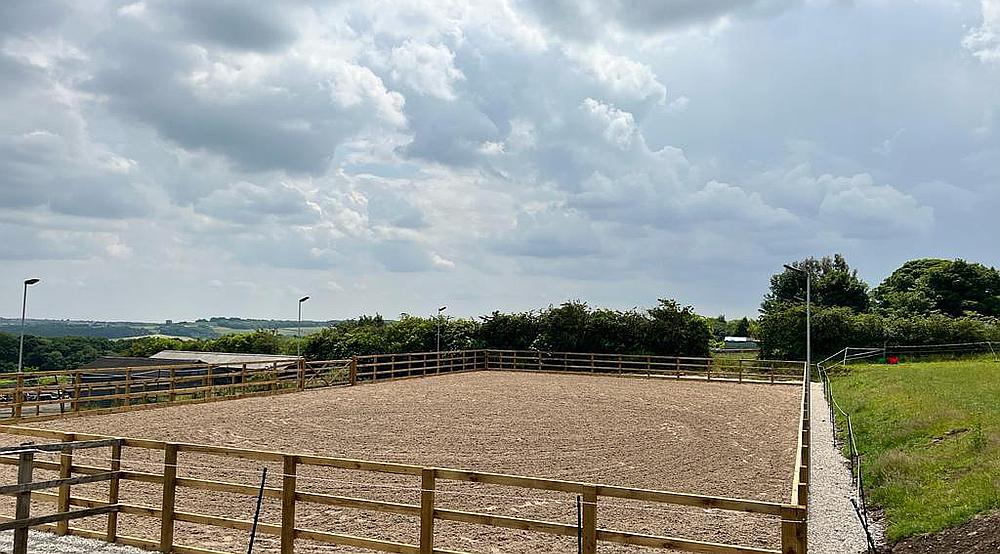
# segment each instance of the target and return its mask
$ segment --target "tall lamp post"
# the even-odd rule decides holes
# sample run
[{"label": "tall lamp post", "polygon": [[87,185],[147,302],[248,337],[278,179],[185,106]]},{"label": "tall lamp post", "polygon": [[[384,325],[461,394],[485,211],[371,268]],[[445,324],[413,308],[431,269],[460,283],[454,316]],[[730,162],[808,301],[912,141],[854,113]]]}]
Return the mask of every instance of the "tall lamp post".
[{"label": "tall lamp post", "polygon": [[786,264],[783,264],[785,268],[794,272],[805,275],[806,279],[806,366],[811,373],[811,363],[811,271]]},{"label": "tall lamp post", "polygon": [[442,306],[436,311],[438,312],[437,319],[437,332],[436,349],[439,353],[441,349],[441,329],[442,311],[446,310],[447,306]]},{"label": "tall lamp post", "polygon": [[24,331],[25,329],[26,303],[26,298],[28,286],[36,284],[41,280],[37,278],[29,278],[24,281],[24,289],[22,303],[22,312],[19,345],[19,350],[17,372],[21,373],[23,370]]},{"label": "tall lamp post", "polygon": [[296,349],[297,351],[297,357],[301,357],[301,331],[302,309],[302,304],[310,298],[309,296],[304,296],[298,300],[298,317]]}]

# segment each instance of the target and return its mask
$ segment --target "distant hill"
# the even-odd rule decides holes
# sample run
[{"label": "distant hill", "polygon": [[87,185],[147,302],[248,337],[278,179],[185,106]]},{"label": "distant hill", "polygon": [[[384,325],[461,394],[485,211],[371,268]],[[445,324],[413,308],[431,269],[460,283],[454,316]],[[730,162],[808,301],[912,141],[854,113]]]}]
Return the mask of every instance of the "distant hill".
[{"label": "distant hill", "polygon": [[[297,321],[293,320],[276,320],[215,317],[207,319],[199,319],[192,322],[182,321],[178,322],[168,321],[162,323],[142,322],[112,322],[100,321],[28,319],[25,323],[25,334],[43,337],[77,336],[116,339],[160,335],[184,338],[209,339],[233,333],[248,332],[258,329],[276,329],[282,334],[295,334]],[[16,335],[20,333],[20,320],[13,318],[0,318],[0,332]],[[339,322],[335,320],[325,321],[303,320],[301,324],[304,335]]]}]

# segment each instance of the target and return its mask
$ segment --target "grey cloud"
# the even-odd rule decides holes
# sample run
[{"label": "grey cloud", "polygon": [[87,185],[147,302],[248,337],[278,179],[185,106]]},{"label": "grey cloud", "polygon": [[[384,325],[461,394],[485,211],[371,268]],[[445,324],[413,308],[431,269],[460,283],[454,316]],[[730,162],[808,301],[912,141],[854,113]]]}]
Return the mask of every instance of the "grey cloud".
[{"label": "grey cloud", "polygon": [[727,15],[742,17],[768,15],[780,12],[802,3],[800,0],[614,0],[533,0],[523,2],[547,27],[564,36],[578,40],[593,40],[603,34],[610,25],[616,25],[627,30],[651,34],[681,28],[685,25],[714,22]]},{"label": "grey cloud", "polygon": [[288,45],[296,36],[295,28],[288,17],[289,4],[275,2],[251,3],[232,0],[216,0],[207,2],[198,0],[158,2],[155,7],[159,13],[175,17],[178,35],[206,41],[212,44],[239,49],[269,51]]}]

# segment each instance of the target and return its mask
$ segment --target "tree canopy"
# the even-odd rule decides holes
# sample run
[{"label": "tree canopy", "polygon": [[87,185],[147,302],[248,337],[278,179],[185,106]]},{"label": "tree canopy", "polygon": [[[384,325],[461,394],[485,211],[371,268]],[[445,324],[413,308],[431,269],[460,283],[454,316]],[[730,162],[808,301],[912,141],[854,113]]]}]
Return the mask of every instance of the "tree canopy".
[{"label": "tree canopy", "polygon": [[960,259],[952,260],[926,258],[908,261],[895,271],[873,291],[873,298],[879,310],[886,313],[909,315],[938,313],[954,317],[966,315],[994,317],[1000,316],[1000,274],[996,269],[977,263],[970,263]]},{"label": "tree canopy", "polygon": [[[812,273],[812,301],[815,306],[844,307],[859,311],[868,310],[870,303],[868,291],[869,287],[848,264],[842,255],[837,254],[817,259],[811,257],[789,265]],[[806,294],[806,275],[784,268],[781,272],[771,277],[769,292],[765,295],[761,307],[761,312],[766,314],[787,309],[793,305],[804,302]]]}]

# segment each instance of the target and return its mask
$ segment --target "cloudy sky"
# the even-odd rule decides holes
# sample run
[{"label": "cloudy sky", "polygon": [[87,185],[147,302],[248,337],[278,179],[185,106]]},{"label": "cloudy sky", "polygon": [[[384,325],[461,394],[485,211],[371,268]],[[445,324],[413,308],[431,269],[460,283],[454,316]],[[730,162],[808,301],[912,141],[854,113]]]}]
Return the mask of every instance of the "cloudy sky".
[{"label": "cloudy sky", "polygon": [[962,257],[998,266],[1000,195],[1000,1],[780,0],[453,0],[240,2],[202,0],[78,2],[10,0],[0,3],[0,291],[0,316],[19,315],[21,279],[36,275],[45,281],[31,290],[28,312],[35,317],[161,320],[221,315],[294,318],[297,295],[312,294],[305,316],[321,320],[378,312],[426,314],[445,303],[456,316],[539,307],[573,298],[624,309],[672,296],[706,314],[753,315],[770,276],[782,262],[841,251],[873,285],[909,257]]}]

